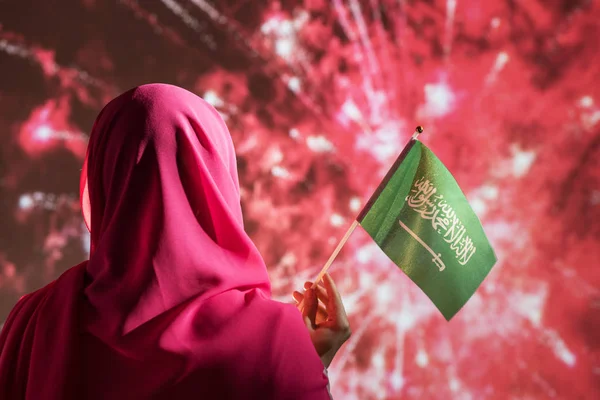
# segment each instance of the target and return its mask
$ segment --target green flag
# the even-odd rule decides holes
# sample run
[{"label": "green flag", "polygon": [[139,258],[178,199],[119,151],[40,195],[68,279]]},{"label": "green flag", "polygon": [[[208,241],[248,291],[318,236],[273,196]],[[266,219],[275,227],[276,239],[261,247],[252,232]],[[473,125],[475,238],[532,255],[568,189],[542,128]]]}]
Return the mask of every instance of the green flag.
[{"label": "green flag", "polygon": [[433,302],[447,320],[451,319],[476,291],[497,260],[478,219],[452,175],[438,158],[422,142],[412,139],[361,213],[357,220],[389,258],[415,282]]}]

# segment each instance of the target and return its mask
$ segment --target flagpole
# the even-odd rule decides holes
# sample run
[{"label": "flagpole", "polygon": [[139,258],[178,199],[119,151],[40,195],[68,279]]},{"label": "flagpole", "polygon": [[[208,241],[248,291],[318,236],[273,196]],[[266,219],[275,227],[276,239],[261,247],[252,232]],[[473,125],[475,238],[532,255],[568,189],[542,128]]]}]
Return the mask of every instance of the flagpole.
[{"label": "flagpole", "polygon": [[423,131],[423,126],[417,126],[411,138],[405,146],[402,151],[388,171],[359,214],[356,219],[360,223],[364,218],[380,195],[393,176],[396,171],[416,142],[418,137]]},{"label": "flagpole", "polygon": [[[410,150],[423,130],[423,126],[417,126],[411,138],[398,157],[369,200],[365,205],[357,217],[350,226],[321,270],[314,281],[311,288],[314,289],[326,273],[341,250],[369,210],[383,189],[389,181],[399,165],[404,159],[409,150]],[[304,299],[299,303],[298,308],[302,311],[303,309]]]}]

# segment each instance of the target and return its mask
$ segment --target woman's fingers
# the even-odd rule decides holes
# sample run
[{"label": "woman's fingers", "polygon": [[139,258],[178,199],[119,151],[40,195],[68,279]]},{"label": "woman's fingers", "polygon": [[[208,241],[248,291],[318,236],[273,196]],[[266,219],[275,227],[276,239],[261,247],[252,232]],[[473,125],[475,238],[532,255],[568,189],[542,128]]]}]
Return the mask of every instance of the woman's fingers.
[{"label": "woman's fingers", "polygon": [[328,295],[329,301],[327,304],[327,311],[329,315],[334,321],[337,327],[342,330],[350,332],[350,327],[346,312],[339,293],[333,280],[329,274],[324,274],[324,285]]},{"label": "woman's fingers", "polygon": [[[304,298],[304,294],[303,294],[298,291],[294,291],[292,295],[292,296],[297,306]],[[318,309],[321,311],[326,314],[326,306],[320,301],[319,300]]]},{"label": "woman's fingers", "polygon": [[[318,324],[327,320],[328,318],[328,314],[325,305],[319,301],[318,303],[317,312],[316,322]],[[303,300],[304,296],[305,295],[297,291],[294,291],[292,295],[296,305],[297,305]]]},{"label": "woman's fingers", "polygon": [[297,304],[299,303],[303,300],[304,296],[303,294],[297,291],[294,291],[292,295],[292,296],[296,303]]},{"label": "woman's fingers", "polygon": [[[329,298],[328,300],[328,295],[326,290],[322,283],[320,283],[315,286],[315,290],[317,294],[317,296],[324,304],[328,304]],[[306,282],[304,285],[304,289],[306,290],[312,287],[313,283],[314,282]]]},{"label": "woman's fingers", "polygon": [[318,300],[315,291],[310,289],[306,291],[304,298],[304,305],[302,310],[301,310],[303,318],[307,327],[310,330],[316,328],[316,317],[318,309]]}]

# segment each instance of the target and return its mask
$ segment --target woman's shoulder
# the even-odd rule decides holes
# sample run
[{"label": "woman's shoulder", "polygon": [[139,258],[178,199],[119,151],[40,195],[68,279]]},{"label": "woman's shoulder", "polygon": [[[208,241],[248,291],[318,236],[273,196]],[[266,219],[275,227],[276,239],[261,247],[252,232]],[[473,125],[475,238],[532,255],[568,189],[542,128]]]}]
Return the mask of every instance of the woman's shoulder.
[{"label": "woman's shoulder", "polygon": [[[44,286],[19,298],[19,299],[9,314],[4,325],[4,329],[8,329],[17,317],[19,320],[28,319],[35,313],[38,308],[46,303],[49,296],[55,291],[56,286],[64,286],[65,281],[78,280],[82,279],[85,266],[85,262],[68,269],[55,280],[50,282]],[[68,290],[59,290],[59,295],[63,296],[68,294]]]}]

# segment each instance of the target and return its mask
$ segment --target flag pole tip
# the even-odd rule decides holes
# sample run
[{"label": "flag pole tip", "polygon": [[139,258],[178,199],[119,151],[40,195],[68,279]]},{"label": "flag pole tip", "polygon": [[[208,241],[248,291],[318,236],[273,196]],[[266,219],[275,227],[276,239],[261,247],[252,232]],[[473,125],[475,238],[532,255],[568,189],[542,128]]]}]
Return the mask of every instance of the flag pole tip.
[{"label": "flag pole tip", "polygon": [[420,125],[416,127],[416,131],[420,134],[422,133],[424,129],[422,129],[424,128]]}]

